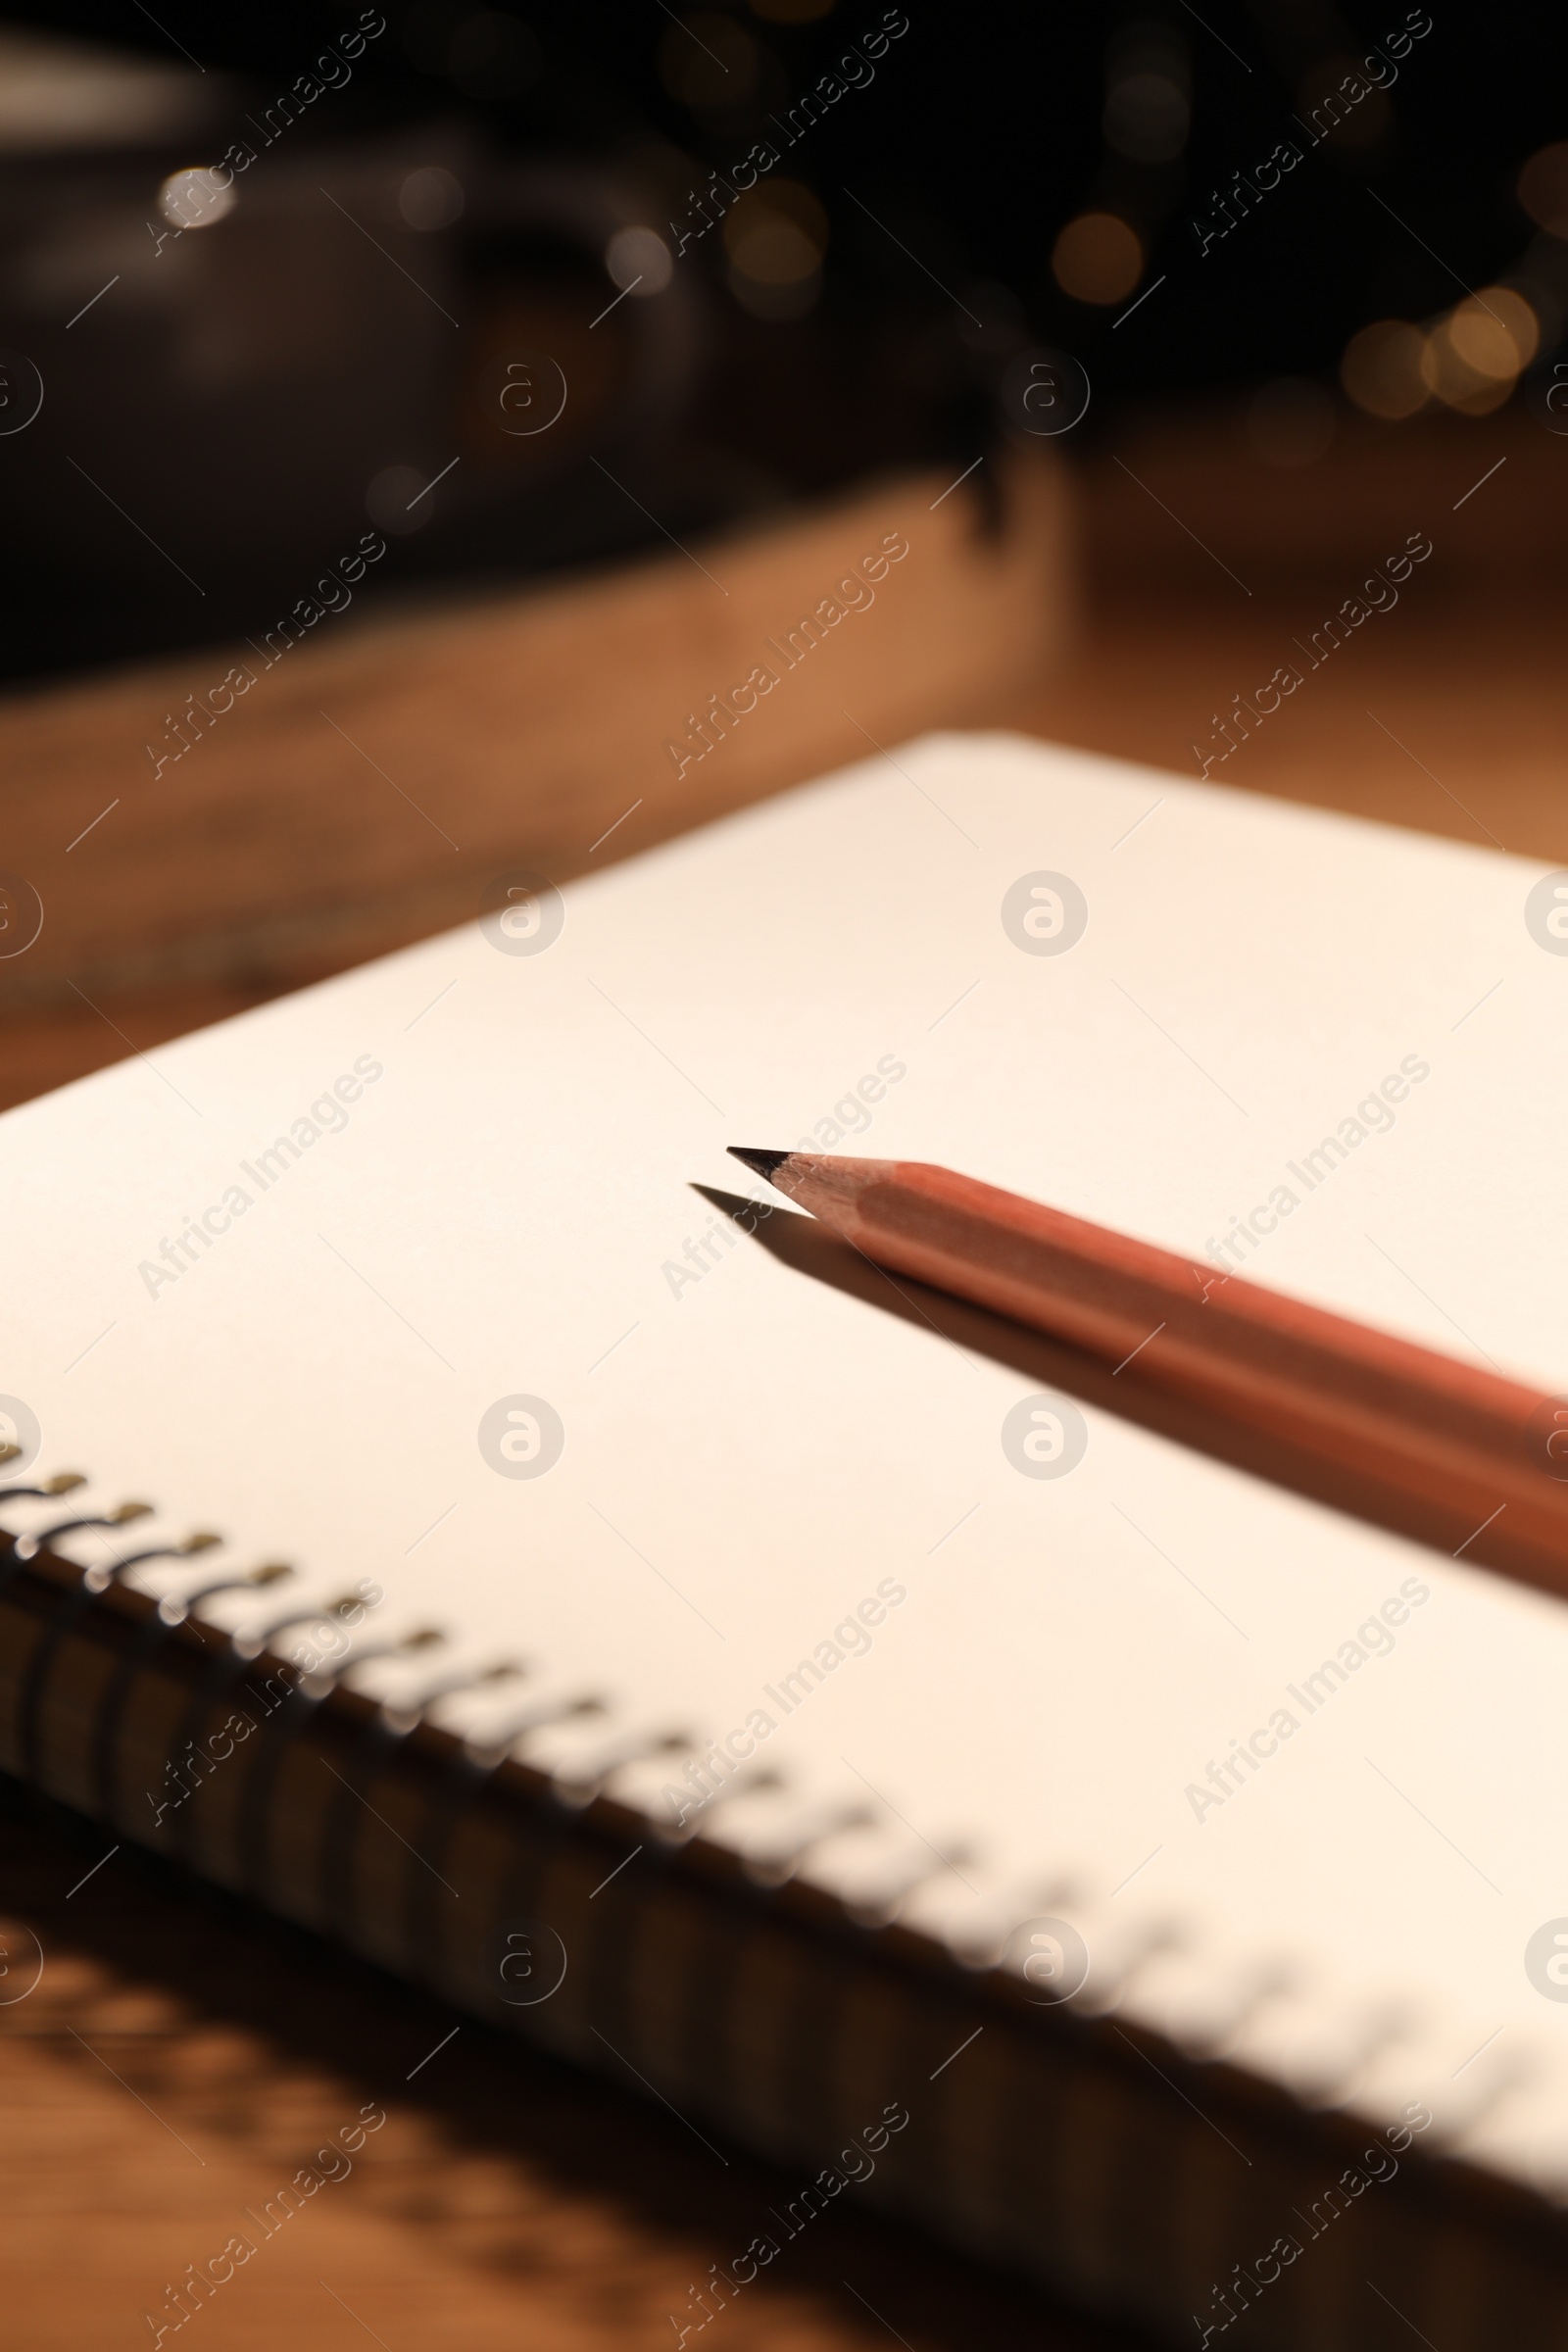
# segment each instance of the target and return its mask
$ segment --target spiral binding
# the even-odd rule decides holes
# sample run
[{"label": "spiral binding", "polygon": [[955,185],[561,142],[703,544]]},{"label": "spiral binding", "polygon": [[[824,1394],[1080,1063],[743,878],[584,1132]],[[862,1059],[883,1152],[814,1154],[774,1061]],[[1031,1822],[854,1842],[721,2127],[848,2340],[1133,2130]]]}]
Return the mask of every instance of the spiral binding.
[{"label": "spiral binding", "polygon": [[[63,1643],[82,1614],[111,1585],[154,1563],[189,1560],[217,1548],[224,1539],[207,1530],[150,1544],[111,1562],[83,1567],[54,1548],[60,1540],[85,1532],[104,1535],[155,1514],[153,1504],[137,1500],[78,1511],[15,1534],[0,1526],[0,1583],[46,1550],[77,1571],[77,1583],[63,1595],[30,1662],[20,1703],[25,1769],[38,1777],[41,1699]],[[94,1720],[91,1786],[104,1816],[115,1818],[114,1760],[122,1715],[140,1674],[174,1629],[197,1617],[203,1603],[221,1594],[269,1588],[298,1575],[291,1563],[271,1562],[216,1576],[185,1592],[166,1591],[116,1669]],[[421,1626],[396,1638],[349,1642],[339,1653],[300,1672],[269,1747],[247,1786],[241,1842],[248,1877],[260,1884],[271,1790],[284,1752],[334,1688],[373,1661],[416,1654],[445,1639],[440,1627]],[[339,1630],[347,1610],[364,1604],[360,1593],[343,1593],[323,1601],[300,1602],[262,1623],[224,1633],[204,1616],[197,1621],[219,1640],[208,1672],[199,1679],[174,1744],[175,1758],[195,1749],[200,1732],[229,1687],[291,1631],[319,1623]],[[559,1806],[568,1815],[581,1812],[609,1790],[627,1768],[701,1748],[689,1729],[628,1725],[584,1755],[545,1768]],[[799,1806],[759,1851],[744,1855],[745,1877],[760,1890],[778,1888],[800,1874],[815,1850],[837,1838],[891,1829],[879,1808],[858,1800]],[[550,1730],[617,1711],[608,1694],[591,1690],[541,1695],[495,1728],[468,1734],[462,1746],[470,1773],[487,1774]],[[366,1759],[409,1737],[442,1701],[523,1677],[523,1666],[505,1660],[441,1674],[413,1695],[380,1699],[366,1739]],[[681,1828],[648,1812],[651,1849],[684,1846],[718,1811],[759,1796],[784,1798],[790,1783],[781,1771],[768,1766],[737,1775],[706,1799],[700,1821]],[[942,1865],[939,1859],[906,1866],[867,1901],[845,1901],[845,1916],[863,1926],[893,1920],[906,1897]],[[0,1504],[53,1501],[89,1484],[81,1472],[67,1471],[37,1482],[0,1486]],[[176,1815],[171,1824],[176,1847],[185,1846],[191,1825]],[[0,1447],[0,1463],[17,1453]]]},{"label": "spiral binding", "polygon": [[[1084,1882],[1060,1878],[993,1888],[976,1904],[936,1901],[949,1856],[911,1854],[881,1804],[791,1798],[788,1777],[771,1765],[737,1774],[705,1799],[697,1822],[677,1827],[635,1798],[616,1797],[647,1817],[647,1846],[638,1869],[658,1868],[710,1827],[715,1814],[767,1797],[784,1813],[771,1834],[734,1844],[744,1879],[764,1901],[809,1870],[818,1851],[845,1837],[881,1839],[889,1864],[879,1886],[834,1896],[847,1932],[863,1935],[906,1922],[977,1977],[1005,1967],[1009,1936],[1031,1918],[1102,1912]],[[139,1675],[176,1629],[195,1619],[216,1641],[209,1669],[196,1680],[179,1736],[191,1749],[224,1692],[294,1627],[337,1623],[363,1596],[348,1593],[226,1633],[197,1611],[220,1594],[264,1591],[299,1575],[294,1565],[273,1560],[163,1593],[119,1662],[95,1713],[90,1780],[100,1815],[119,1819],[113,1768],[122,1715]],[[53,1548],[60,1540],[84,1532],[105,1535],[153,1515],[153,1506],[138,1500],[67,1515],[17,1533],[0,1524],[0,1588],[44,1552],[75,1572],[33,1649],[17,1704],[26,1771],[38,1778],[41,1704],[54,1664],[71,1630],[112,1585],[155,1563],[197,1560],[223,1541],[206,1529],[86,1568]],[[285,1751],[344,1680],[371,1661],[417,1656],[446,1639],[440,1627],[419,1626],[401,1636],[355,1643],[298,1676],[246,1787],[240,1839],[245,1885],[264,1893],[270,1793]],[[322,1876],[339,1910],[348,1900],[359,1767],[373,1770],[445,1701],[535,1672],[511,1659],[439,1673],[412,1695],[375,1700],[323,1836]],[[567,1723],[617,1712],[608,1693],[584,1690],[537,1697],[492,1730],[462,1734],[427,1820],[437,1860],[473,1789],[513,1756],[539,1767],[526,1752],[539,1735]],[[1246,2067],[1251,2036],[1282,2002],[1293,2004],[1306,2032],[1331,2012],[1322,1985],[1253,1964],[1184,2033],[1179,2003],[1155,2028],[1197,2063],[1224,2058]],[[556,1800],[550,1837],[565,1838],[571,1823],[630,1768],[700,1747],[686,1731],[628,1724],[577,1760],[543,1768]],[[1316,2057],[1296,2076],[1273,2059],[1263,2069],[1275,2081],[1294,2079],[1304,2109],[1353,2109],[1359,2087],[1375,2082],[1399,2044],[1401,2028],[1386,2016],[1364,2018],[1354,2033],[1319,2037]],[[1084,2020],[1137,2014],[1137,1986],[1152,1968],[1179,1951],[1179,1932],[1170,1922],[1150,1921],[1104,1947],[1091,1994],[1075,2006]],[[1480,2068],[1433,2143],[1459,2153],[1472,2134],[1484,2135],[1498,2105],[1541,2104],[1553,2086]],[[0,1487],[0,1506],[56,1502],[89,1485],[84,1473],[68,1471]],[[1568,2159],[1534,2165],[1532,2186],[1568,2205]],[[174,1815],[172,1846],[187,1858],[191,1820]],[[1217,1975],[1205,1950],[1202,1984],[1212,1994]],[[427,1889],[410,1892],[411,1922]],[[1343,2027],[1352,2022],[1344,2005],[1332,2011]],[[1435,2062],[1439,2038],[1429,2034],[1426,2054]],[[20,1449],[0,1446],[0,1464]],[[1436,2062],[1421,2079],[1439,2081]]]}]

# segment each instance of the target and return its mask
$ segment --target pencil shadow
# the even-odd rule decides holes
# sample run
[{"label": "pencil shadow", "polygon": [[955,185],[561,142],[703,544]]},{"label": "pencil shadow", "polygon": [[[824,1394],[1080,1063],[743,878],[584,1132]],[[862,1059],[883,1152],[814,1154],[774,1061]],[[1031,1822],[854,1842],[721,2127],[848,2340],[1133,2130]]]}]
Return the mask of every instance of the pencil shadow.
[{"label": "pencil shadow", "polygon": [[1508,1541],[1498,1526],[1480,1535],[1450,1509],[1417,1500],[1189,1402],[1141,1376],[1136,1361],[1117,1373],[1103,1359],[907,1277],[888,1274],[817,1219],[697,1183],[692,1188],[790,1271],[856,1298],[925,1332],[929,1338],[1008,1367],[1038,1387],[1055,1389],[1263,1480],[1450,1555],[1462,1546],[1465,1560],[1536,1581],[1543,1563],[1534,1548]]}]

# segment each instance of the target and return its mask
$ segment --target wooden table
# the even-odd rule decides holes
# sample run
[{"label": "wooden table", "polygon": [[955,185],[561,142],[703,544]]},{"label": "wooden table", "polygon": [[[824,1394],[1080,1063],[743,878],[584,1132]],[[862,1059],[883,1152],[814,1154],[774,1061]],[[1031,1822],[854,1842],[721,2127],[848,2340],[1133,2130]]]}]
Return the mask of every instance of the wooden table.
[{"label": "wooden table", "polygon": [[[154,2341],[146,2321],[189,2263],[203,2262],[368,2100],[388,2115],[358,2160],[185,2324],[211,2352],[294,2344],[318,2352],[374,2341],[392,2352],[673,2346],[690,2286],[748,2240],[759,2216],[791,2186],[730,2148],[715,2155],[660,2106],[531,2058],[476,2025],[216,1895],[166,1880],[93,1831],[16,1804],[0,1825],[8,1974],[0,1978],[0,2079],[11,2123],[0,2148],[7,2343],[24,2352]],[[1326,487],[1250,476],[1225,423],[1128,441],[1135,492],[1102,460],[1081,484],[1090,585],[1070,655],[1054,631],[1033,683],[1021,676],[975,714],[1192,775],[1212,712],[1254,688],[1377,558],[1401,513],[1434,535],[1435,555],[1397,612],[1364,626],[1213,779],[1568,862],[1568,802],[1559,779],[1568,692],[1559,647],[1560,443],[1528,444],[1513,425],[1434,436],[1390,484],[1388,454],[1358,442]],[[730,2352],[837,2352],[900,2342],[922,2351],[1006,2344],[1081,2352],[1121,2343],[854,2209],[850,2198],[712,2327]],[[94,1007],[42,1004],[16,1025],[13,1100],[271,992],[277,974],[169,981]],[[1500,449],[1524,486],[1498,523],[1451,505]],[[37,1990],[5,2004],[4,1986],[26,1976],[27,1927],[46,1959]],[[1267,496],[1298,505],[1270,534]]]}]

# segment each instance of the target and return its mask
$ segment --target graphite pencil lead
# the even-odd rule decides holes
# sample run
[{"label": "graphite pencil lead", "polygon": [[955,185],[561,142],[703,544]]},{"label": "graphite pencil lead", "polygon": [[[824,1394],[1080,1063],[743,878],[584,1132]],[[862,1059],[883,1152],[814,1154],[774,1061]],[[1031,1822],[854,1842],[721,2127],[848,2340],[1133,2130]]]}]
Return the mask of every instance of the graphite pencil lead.
[{"label": "graphite pencil lead", "polygon": [[789,1152],[752,1148],[728,1147],[728,1152],[764,1180],[770,1181],[778,1167],[792,1155]]}]

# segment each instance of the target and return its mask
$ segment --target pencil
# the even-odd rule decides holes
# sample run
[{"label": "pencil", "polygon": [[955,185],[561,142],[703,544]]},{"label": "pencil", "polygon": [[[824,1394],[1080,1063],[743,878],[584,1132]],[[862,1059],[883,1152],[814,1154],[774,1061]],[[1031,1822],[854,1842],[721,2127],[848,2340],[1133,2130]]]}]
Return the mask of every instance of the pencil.
[{"label": "pencil", "polygon": [[911,1276],[1087,1351],[1115,1375],[1152,1385],[1396,1495],[1446,1511],[1473,1530],[1458,1551],[1506,1514],[1508,1573],[1568,1597],[1568,1400],[1192,1259],[931,1164],[732,1148],[734,1156],[881,1267]]}]

